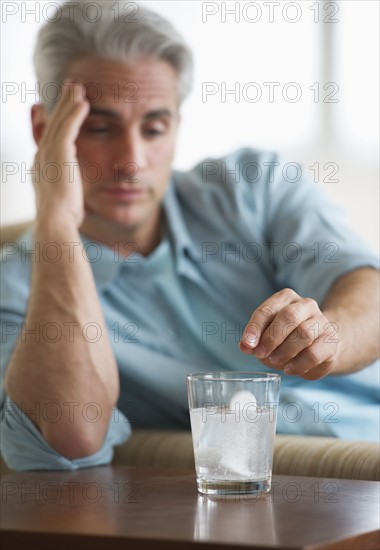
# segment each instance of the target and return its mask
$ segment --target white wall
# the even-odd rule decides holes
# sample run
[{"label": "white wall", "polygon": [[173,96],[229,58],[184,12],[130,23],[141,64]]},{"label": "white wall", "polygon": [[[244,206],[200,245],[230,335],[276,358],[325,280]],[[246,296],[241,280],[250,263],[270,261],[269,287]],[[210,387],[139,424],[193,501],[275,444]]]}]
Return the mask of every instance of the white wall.
[{"label": "white wall", "polygon": [[[220,155],[240,146],[250,146],[281,151],[287,160],[304,163],[304,171],[311,177],[314,172],[308,167],[320,165],[320,185],[346,209],[349,221],[374,249],[378,249],[378,91],[378,26],[379,4],[373,1],[347,0],[326,3],[322,2],[204,2],[171,0],[166,2],[144,2],[174,22],[194,51],[196,68],[193,93],[183,106],[183,119],[175,162],[175,168],[186,168],[207,156]],[[30,106],[37,100],[34,93],[24,94],[21,90],[34,90],[35,80],[31,61],[36,33],[47,17],[52,17],[52,6],[58,1],[2,2],[2,150],[1,223],[6,224],[31,218],[34,214],[34,200],[30,178],[23,173],[31,164],[35,150],[30,129]],[[323,37],[326,30],[333,38],[333,53],[330,63],[323,50]],[[329,182],[328,176],[332,165],[324,169],[326,162],[334,163],[338,171],[334,178],[337,182]],[[214,95],[202,96],[206,83],[218,90]],[[240,94],[222,96],[222,90],[240,87]],[[275,82],[273,101],[269,97],[270,84]],[[255,102],[249,101],[260,90],[262,98]],[[337,103],[324,102],[332,92]],[[302,94],[299,100],[291,102],[297,93]],[[6,172],[13,168],[17,172],[12,176]],[[327,89],[322,88],[328,82],[332,82]]]}]

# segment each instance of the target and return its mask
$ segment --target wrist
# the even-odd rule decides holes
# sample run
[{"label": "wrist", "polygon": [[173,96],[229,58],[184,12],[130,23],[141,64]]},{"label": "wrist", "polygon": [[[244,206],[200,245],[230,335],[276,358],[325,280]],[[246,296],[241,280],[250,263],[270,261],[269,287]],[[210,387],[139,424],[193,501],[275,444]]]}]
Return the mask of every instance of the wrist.
[{"label": "wrist", "polygon": [[321,310],[328,322],[325,326],[324,342],[333,346],[335,346],[334,361],[334,368],[332,374],[346,374],[350,369],[350,363],[349,359],[352,355],[352,350],[350,348],[351,343],[345,339],[346,325],[346,314],[342,308],[338,307]]},{"label": "wrist", "polygon": [[74,215],[67,212],[55,212],[51,211],[45,214],[37,214],[35,225],[35,229],[36,233],[40,233],[44,234],[47,232],[57,232],[61,233],[68,232],[75,230],[78,231],[79,225]]}]

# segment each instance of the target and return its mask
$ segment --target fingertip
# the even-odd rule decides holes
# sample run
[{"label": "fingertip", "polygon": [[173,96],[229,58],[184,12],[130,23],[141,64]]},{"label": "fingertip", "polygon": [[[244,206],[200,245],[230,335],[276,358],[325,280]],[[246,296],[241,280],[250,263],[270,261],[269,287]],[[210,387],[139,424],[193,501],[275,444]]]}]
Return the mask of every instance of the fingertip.
[{"label": "fingertip", "polygon": [[252,351],[252,353],[253,353],[258,344],[258,341],[256,340],[252,340],[251,338],[243,337],[242,342],[246,348]]},{"label": "fingertip", "polygon": [[251,323],[245,328],[242,339],[244,341],[245,345],[251,349],[255,348],[258,344],[259,342],[260,334],[256,327],[253,327]]},{"label": "fingertip", "polygon": [[73,97],[75,101],[81,101],[85,99],[85,97],[83,91],[83,87],[80,83],[76,82],[75,81],[73,88]]}]

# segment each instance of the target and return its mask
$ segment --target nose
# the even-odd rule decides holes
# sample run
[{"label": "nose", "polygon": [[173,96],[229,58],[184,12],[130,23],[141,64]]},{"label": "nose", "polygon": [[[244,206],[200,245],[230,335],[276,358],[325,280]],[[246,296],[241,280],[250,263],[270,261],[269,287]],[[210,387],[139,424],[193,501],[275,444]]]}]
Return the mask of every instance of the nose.
[{"label": "nose", "polygon": [[138,177],[138,173],[142,171],[146,168],[146,156],[145,145],[141,137],[137,134],[130,131],[125,131],[118,141],[117,146],[115,143],[115,150],[111,164],[111,168],[118,180],[126,180],[135,181]]}]

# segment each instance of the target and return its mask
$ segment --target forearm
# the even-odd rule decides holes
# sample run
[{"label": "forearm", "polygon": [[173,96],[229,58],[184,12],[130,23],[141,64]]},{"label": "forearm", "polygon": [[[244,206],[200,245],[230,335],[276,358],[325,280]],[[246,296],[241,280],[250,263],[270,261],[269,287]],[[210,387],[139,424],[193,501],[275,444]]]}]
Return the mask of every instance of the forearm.
[{"label": "forearm", "polygon": [[[30,300],[25,321],[26,331],[37,330],[34,335],[25,331],[17,344],[9,365],[5,382],[5,388],[10,397],[26,411],[34,411],[38,405],[40,411],[48,410],[47,403],[54,403],[53,410],[58,419],[49,422],[49,414],[29,415],[48,443],[67,458],[77,458],[96,452],[100,447],[107,429],[114,404],[118,398],[119,386],[117,367],[110,344],[90,265],[86,259],[77,229],[72,224],[50,223],[37,223],[35,237],[41,248],[48,243],[54,242],[63,255],[55,262],[50,262],[42,257],[33,262]],[[71,248],[63,243],[76,243]],[[88,407],[88,403],[97,403],[92,407]],[[90,421],[95,417],[100,419],[95,422]],[[54,333],[49,335],[48,326]]]},{"label": "forearm", "polygon": [[360,370],[374,362],[379,356],[380,329],[379,324],[379,273],[376,269],[364,268],[352,272],[340,278],[333,286],[327,296],[322,308],[325,317],[332,323],[336,323],[337,333],[330,337],[338,340],[339,359],[337,365],[332,374],[346,374]]}]

